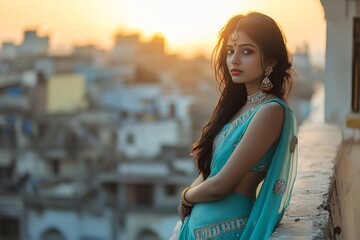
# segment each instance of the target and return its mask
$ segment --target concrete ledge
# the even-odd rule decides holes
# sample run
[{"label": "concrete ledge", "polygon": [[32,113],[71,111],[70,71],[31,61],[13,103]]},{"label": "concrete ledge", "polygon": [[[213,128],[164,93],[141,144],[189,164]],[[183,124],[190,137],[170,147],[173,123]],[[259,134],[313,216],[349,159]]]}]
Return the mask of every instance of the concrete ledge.
[{"label": "concrete ledge", "polygon": [[337,226],[335,226],[332,216],[339,215],[332,212],[336,211],[335,207],[338,200],[336,191],[335,176],[335,171],[334,167],[337,160],[341,155],[342,141],[342,134],[340,128],[327,124],[322,123],[320,124],[306,124],[300,127],[299,132],[299,157],[297,177],[295,184],[292,198],[289,207],[285,213],[282,220],[270,239],[336,239],[332,236],[336,234]]},{"label": "concrete ledge", "polygon": [[[335,239],[334,235],[337,233],[336,219],[333,217],[338,215],[338,198],[336,190],[334,166],[337,158],[339,158],[342,146],[342,134],[340,129],[332,125],[322,123],[314,124],[309,123],[301,126],[298,134],[299,144],[298,149],[299,159],[297,176],[290,205],[270,239],[303,239]],[[178,231],[181,224],[179,222],[175,227],[171,240],[177,239]]]}]

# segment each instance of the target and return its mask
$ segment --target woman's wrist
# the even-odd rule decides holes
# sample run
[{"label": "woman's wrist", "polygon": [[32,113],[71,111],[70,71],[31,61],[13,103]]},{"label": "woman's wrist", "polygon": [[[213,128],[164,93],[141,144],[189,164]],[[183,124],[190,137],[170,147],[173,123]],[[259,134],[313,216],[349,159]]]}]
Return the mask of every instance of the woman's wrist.
[{"label": "woman's wrist", "polygon": [[194,206],[194,203],[192,203],[188,201],[187,201],[185,196],[188,191],[193,187],[189,186],[187,187],[182,191],[181,196],[181,202],[183,206],[190,208]]}]

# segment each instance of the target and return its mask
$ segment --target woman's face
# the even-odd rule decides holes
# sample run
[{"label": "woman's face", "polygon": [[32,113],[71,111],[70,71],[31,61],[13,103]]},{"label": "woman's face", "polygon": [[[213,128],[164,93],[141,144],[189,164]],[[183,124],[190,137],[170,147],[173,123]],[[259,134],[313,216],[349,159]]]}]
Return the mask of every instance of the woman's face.
[{"label": "woman's face", "polygon": [[227,55],[227,66],[230,73],[232,77],[233,83],[246,83],[247,86],[253,84],[259,86],[262,79],[263,73],[262,60],[260,48],[249,36],[244,33],[241,30],[238,34],[238,38],[236,41],[232,41],[230,36],[226,46]]}]

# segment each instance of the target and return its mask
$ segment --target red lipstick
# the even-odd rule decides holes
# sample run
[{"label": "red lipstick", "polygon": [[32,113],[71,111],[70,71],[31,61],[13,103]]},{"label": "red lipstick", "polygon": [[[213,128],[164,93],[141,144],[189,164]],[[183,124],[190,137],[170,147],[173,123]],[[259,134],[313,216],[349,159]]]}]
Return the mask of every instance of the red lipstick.
[{"label": "red lipstick", "polygon": [[240,75],[240,74],[244,72],[240,70],[235,68],[232,68],[230,71],[231,75],[236,76]]}]

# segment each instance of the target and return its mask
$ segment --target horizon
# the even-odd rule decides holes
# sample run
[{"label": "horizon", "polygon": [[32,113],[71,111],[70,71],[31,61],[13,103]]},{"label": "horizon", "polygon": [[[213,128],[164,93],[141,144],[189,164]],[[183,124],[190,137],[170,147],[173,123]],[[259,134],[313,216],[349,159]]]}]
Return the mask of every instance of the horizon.
[{"label": "horizon", "polygon": [[[165,40],[165,53],[170,54],[175,54],[185,58],[190,58],[202,55],[209,57],[216,43],[218,32],[230,17],[236,14],[242,14],[252,11],[258,11],[268,15],[278,22],[285,34],[290,52],[294,53],[296,49],[307,43],[310,48],[309,52],[312,63],[319,66],[324,66],[325,60],[325,38],[326,24],[321,3],[313,0],[305,0],[300,3],[295,0],[275,0],[270,3],[264,0],[247,1],[243,0],[227,0],[222,4],[209,0],[199,0],[195,3],[188,0],[180,2],[171,2],[159,0],[148,1],[144,0],[135,0],[130,2],[125,0],[105,0],[101,2],[89,2],[82,0],[75,2],[68,1],[39,3],[31,0],[21,0],[9,3],[4,0],[0,0],[0,14],[4,20],[0,22],[0,43],[10,41],[19,44],[23,38],[23,32],[27,29],[36,29],[40,36],[46,35],[50,36],[50,51],[54,53],[70,51],[72,47],[92,44],[102,49],[108,50],[113,46],[115,34],[120,32],[124,34],[139,34],[141,42],[147,41],[156,35],[162,35]],[[308,14],[309,18],[303,19],[304,14]],[[33,11],[28,11],[29,7]]]}]

